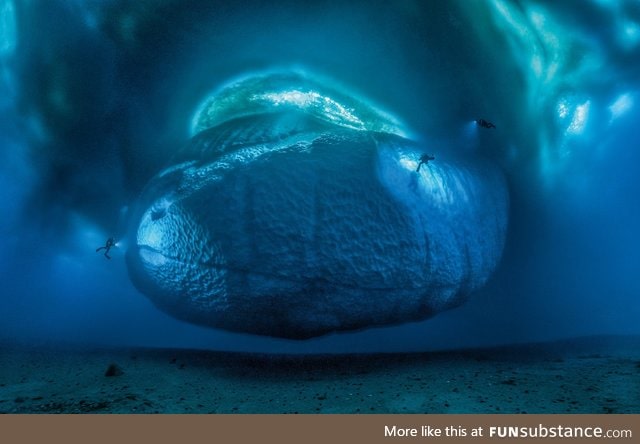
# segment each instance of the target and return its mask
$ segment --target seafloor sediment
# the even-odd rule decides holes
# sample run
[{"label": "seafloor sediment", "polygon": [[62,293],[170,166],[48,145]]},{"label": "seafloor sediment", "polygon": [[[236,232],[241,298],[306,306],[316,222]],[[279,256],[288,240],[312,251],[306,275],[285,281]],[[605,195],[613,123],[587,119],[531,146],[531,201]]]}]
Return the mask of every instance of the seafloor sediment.
[{"label": "seafloor sediment", "polygon": [[128,349],[49,346],[21,346],[6,342],[0,346],[0,413],[640,413],[640,336],[606,336],[540,344],[427,353],[340,355],[274,355],[162,349]]}]

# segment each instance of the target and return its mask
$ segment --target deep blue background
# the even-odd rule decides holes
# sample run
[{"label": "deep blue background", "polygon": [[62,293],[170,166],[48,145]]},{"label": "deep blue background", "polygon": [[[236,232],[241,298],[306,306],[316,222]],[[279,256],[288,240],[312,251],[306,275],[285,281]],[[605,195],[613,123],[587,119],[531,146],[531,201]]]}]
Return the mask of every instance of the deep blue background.
[{"label": "deep blue background", "polygon": [[[0,340],[101,343],[293,352],[416,350],[540,340],[604,333],[640,334],[640,237],[638,108],[640,69],[640,6],[635,2],[479,2],[303,2],[107,1],[0,1],[0,271],[2,278],[0,305]],[[199,103],[221,84],[242,74],[273,68],[295,68],[328,76],[402,119],[430,150],[478,151],[503,166],[511,188],[511,220],[503,261],[490,283],[464,306],[419,323],[297,342],[238,335],[191,326],[162,314],[129,283],[121,244],[110,262],[93,252],[111,234],[121,235],[127,223],[122,209],[132,205],[144,184],[188,138],[189,125]],[[588,102],[588,113],[578,131],[569,129],[576,107]],[[610,106],[624,93],[631,107],[614,120]],[[470,122],[481,116],[496,122],[497,130],[479,131]],[[570,117],[560,117],[559,103],[567,105]]]}]

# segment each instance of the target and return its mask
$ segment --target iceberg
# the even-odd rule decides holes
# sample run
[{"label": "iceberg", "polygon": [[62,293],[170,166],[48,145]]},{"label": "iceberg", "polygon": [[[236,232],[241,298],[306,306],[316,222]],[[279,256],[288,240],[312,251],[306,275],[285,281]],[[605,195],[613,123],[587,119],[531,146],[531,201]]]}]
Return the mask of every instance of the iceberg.
[{"label": "iceberg", "polygon": [[127,256],[128,271],[135,286],[163,311],[188,322],[245,333],[300,339],[331,333],[423,319],[463,303],[470,293],[484,285],[499,262],[505,240],[509,202],[506,183],[498,167],[477,158],[459,158],[449,153],[437,153],[437,158],[416,171],[424,146],[408,137],[398,120],[363,101],[302,74],[272,74],[250,76],[227,85],[203,103],[193,121],[191,142],[177,152],[171,164],[151,180],[140,198],[134,220]]}]

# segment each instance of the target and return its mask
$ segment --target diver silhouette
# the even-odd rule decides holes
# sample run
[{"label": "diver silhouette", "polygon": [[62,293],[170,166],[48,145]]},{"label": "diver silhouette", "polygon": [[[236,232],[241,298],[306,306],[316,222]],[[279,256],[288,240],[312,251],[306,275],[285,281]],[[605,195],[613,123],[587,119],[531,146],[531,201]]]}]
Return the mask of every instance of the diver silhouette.
[{"label": "diver silhouette", "polygon": [[417,167],[416,172],[419,172],[422,165],[422,164],[426,164],[431,160],[435,160],[435,157],[427,154],[423,154],[420,158],[420,162],[419,162]]},{"label": "diver silhouette", "polygon": [[476,122],[480,127],[487,128],[487,129],[496,128],[496,127],[493,123],[483,119],[480,119],[476,120]]},{"label": "diver silhouette", "polygon": [[114,238],[108,238],[105,245],[105,246],[97,248],[95,252],[98,252],[104,249],[106,250],[104,254],[104,255],[107,259],[111,259],[111,258],[108,254],[110,250],[114,245],[115,247],[115,242]]}]

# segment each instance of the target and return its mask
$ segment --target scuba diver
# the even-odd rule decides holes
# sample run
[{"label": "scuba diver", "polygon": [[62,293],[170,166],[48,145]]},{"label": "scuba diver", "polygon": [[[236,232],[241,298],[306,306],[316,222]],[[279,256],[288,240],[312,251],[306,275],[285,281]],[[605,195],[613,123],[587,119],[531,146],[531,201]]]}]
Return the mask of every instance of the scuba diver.
[{"label": "scuba diver", "polygon": [[110,250],[114,245],[115,247],[115,242],[114,238],[111,237],[107,239],[105,246],[97,248],[95,252],[98,252],[104,249],[106,250],[104,254],[104,255],[107,259],[111,259],[111,258],[108,254]]},{"label": "scuba diver", "polygon": [[483,119],[479,119],[475,121],[480,127],[487,128],[487,129],[496,128],[496,126],[491,122],[487,121]]},{"label": "scuba diver", "polygon": [[422,164],[426,164],[431,160],[435,160],[435,157],[427,154],[423,154],[420,158],[420,162],[419,162],[417,167],[416,172],[419,172],[422,165]]}]

